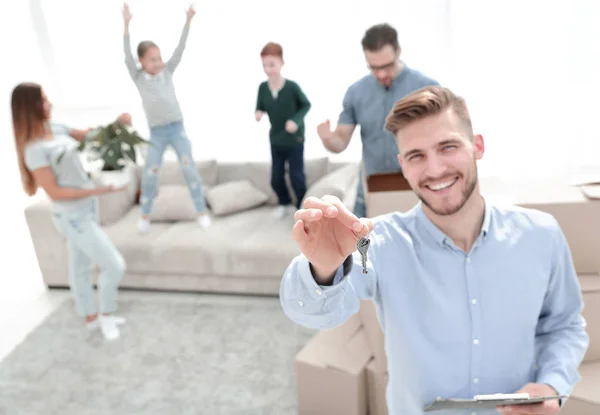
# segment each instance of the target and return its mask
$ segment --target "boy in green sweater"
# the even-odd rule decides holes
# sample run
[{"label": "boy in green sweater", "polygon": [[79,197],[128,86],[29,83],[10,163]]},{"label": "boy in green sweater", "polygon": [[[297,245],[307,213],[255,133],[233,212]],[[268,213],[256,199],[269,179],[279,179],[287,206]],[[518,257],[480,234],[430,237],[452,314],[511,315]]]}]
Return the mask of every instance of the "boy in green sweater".
[{"label": "boy in green sweater", "polygon": [[256,120],[260,121],[264,113],[268,114],[271,125],[270,133],[271,153],[272,157],[271,186],[277,195],[279,204],[276,213],[276,217],[283,218],[288,214],[288,207],[292,201],[285,180],[285,165],[288,161],[290,182],[296,198],[296,207],[299,209],[306,193],[306,182],[304,170],[304,118],[309,110],[311,105],[298,84],[281,76],[281,69],[284,63],[282,47],[278,44],[270,42],[261,50],[261,57],[264,70],[268,80],[260,84],[258,94],[256,109]]}]

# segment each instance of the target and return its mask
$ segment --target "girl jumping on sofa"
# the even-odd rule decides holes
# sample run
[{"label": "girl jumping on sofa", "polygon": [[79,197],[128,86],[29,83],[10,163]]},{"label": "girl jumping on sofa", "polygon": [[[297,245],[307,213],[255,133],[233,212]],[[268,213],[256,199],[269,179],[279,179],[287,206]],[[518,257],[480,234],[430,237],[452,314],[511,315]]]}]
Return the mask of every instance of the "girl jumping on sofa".
[{"label": "girl jumping on sofa", "polygon": [[306,193],[306,182],[304,170],[304,119],[311,106],[309,101],[297,83],[282,77],[281,70],[284,63],[282,47],[278,44],[270,42],[261,51],[261,57],[264,70],[268,80],[260,84],[258,94],[256,109],[256,120],[260,121],[264,113],[268,114],[271,126],[270,133],[270,139],[272,160],[271,185],[277,196],[279,205],[276,211],[276,216],[282,218],[286,216],[292,201],[285,180],[285,166],[287,161],[291,185],[296,197],[296,207],[299,208]]},{"label": "girl jumping on sofa", "polygon": [[191,5],[187,12],[186,22],[178,44],[172,56],[167,62],[163,63],[160,50],[153,41],[142,41],[137,48],[137,54],[142,69],[138,69],[131,51],[129,25],[132,17],[129,7],[126,3],[123,12],[124,24],[124,43],[125,61],[128,71],[140,94],[143,106],[150,129],[150,141],[142,177],[140,201],[142,216],[138,222],[138,230],[145,233],[148,229],[152,204],[156,194],[158,185],[158,175],[166,148],[170,146],[175,150],[186,182],[198,213],[198,224],[204,228],[210,226],[211,222],[206,210],[201,180],[193,159],[191,144],[185,131],[182,113],[174,90],[173,74],[181,60],[189,32],[191,21],[196,12]]},{"label": "girl jumping on sofa", "polygon": [[[22,184],[27,195],[32,196],[40,186],[51,200],[52,220],[59,233],[66,237],[68,252],[68,279],[77,314],[85,318],[88,329],[100,328],[106,340],[114,340],[120,336],[118,325],[123,324],[125,320],[112,314],[117,310],[118,285],[124,274],[125,260],[98,224],[98,195],[124,190],[124,188],[96,187],[83,167],[77,147],[89,131],[73,129],[50,122],[51,105],[40,85],[32,83],[22,83],[14,88],[11,99],[13,126]],[[95,298],[91,275],[94,263],[101,269],[98,279],[98,307]],[[129,114],[122,114],[118,119],[123,123],[131,123]]]}]

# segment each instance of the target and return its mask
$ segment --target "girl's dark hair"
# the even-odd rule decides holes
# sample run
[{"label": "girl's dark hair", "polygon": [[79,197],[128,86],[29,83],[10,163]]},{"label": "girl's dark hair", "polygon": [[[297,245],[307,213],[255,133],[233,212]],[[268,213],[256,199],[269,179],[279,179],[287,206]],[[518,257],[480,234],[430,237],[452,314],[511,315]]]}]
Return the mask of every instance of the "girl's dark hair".
[{"label": "girl's dark hair", "polygon": [[158,46],[152,41],[150,41],[146,40],[148,41],[143,41],[138,44],[137,50],[138,58],[143,58],[147,51],[152,48],[158,48]]}]

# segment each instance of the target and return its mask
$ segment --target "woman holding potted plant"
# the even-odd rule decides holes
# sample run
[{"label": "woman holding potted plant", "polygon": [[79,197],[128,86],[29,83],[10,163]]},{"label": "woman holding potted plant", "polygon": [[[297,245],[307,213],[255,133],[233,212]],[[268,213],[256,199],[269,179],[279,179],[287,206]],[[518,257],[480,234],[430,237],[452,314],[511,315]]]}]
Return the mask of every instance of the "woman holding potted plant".
[{"label": "woman holding potted plant", "polygon": [[128,71],[140,94],[143,106],[150,129],[150,141],[142,177],[140,202],[142,215],[138,223],[138,231],[143,232],[148,230],[152,205],[158,186],[158,174],[166,147],[171,146],[177,154],[184,177],[198,213],[198,224],[205,229],[211,224],[203,194],[201,179],[194,162],[190,142],[185,131],[182,113],[174,90],[173,74],[181,60],[189,32],[191,21],[196,12],[192,6],[187,10],[185,24],[178,44],[170,59],[164,64],[158,47],[153,41],[142,41],[136,49],[141,68],[139,70],[131,51],[129,26],[132,16],[126,3],[123,10],[124,26],[124,45],[125,61]]},{"label": "woman holding potted plant", "polygon": [[[124,190],[125,187],[95,187],[81,163],[78,147],[89,131],[71,129],[50,122],[51,105],[40,85],[32,83],[21,83],[13,89],[11,101],[13,125],[19,166],[24,191],[32,197],[40,186],[52,201],[52,219],[57,229],[67,240],[69,256],[69,283],[74,299],[77,313],[85,319],[88,328],[93,329],[99,327],[107,340],[114,340],[120,336],[118,326],[125,321],[113,315],[117,308],[118,285],[124,274],[125,260],[98,224],[98,195]],[[92,264],[97,264],[100,268],[98,283],[98,303],[97,307],[91,277]],[[127,121],[127,115],[122,115],[122,119]]]}]

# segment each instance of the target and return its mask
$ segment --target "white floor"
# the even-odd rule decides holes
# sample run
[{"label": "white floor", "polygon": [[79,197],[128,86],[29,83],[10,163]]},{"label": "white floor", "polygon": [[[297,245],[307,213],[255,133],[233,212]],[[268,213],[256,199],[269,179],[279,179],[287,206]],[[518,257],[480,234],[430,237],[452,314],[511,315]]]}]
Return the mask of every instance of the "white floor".
[{"label": "white floor", "polygon": [[44,290],[36,296],[26,293],[20,293],[9,301],[4,301],[0,302],[0,361],[4,359],[17,346],[21,343],[30,332],[34,329],[59,305],[64,301],[68,300],[68,291],[51,292]]},{"label": "white floor", "polygon": [[43,282],[24,213],[25,207],[40,197],[27,198],[21,189],[16,162],[0,166],[0,172],[3,178],[7,178],[4,190],[7,201],[0,206],[0,264],[2,268],[0,275],[0,361],[61,302],[68,298],[68,295],[54,295],[48,292]]},{"label": "white floor", "polygon": [[[21,289],[17,289],[18,285],[13,283],[11,297],[0,300],[0,362],[8,356],[26,337],[32,331],[50,314],[59,306],[67,301],[72,302],[71,295],[68,289],[61,289],[47,290],[40,280],[29,281],[21,277]],[[187,301],[191,297],[196,301],[211,304],[220,304],[227,303],[238,304],[242,302],[246,304],[261,304],[267,301],[279,301],[274,298],[235,296],[237,295],[223,295],[188,293],[180,293],[126,290],[121,290],[119,297],[124,299],[130,297],[145,297],[158,296],[170,298],[174,301]],[[30,285],[23,284],[23,281],[28,281]]]}]

